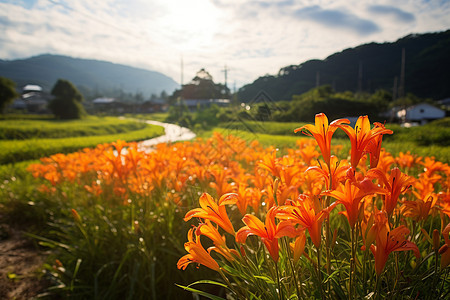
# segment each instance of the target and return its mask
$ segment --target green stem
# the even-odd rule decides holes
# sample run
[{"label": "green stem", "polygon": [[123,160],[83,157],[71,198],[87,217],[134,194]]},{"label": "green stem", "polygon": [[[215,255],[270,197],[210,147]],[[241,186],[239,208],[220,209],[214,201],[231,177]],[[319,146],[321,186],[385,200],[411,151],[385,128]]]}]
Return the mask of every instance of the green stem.
[{"label": "green stem", "polygon": [[366,276],[366,263],[368,250],[367,248],[364,252],[363,258],[362,269],[362,274],[363,290],[365,294],[367,291],[367,284],[365,276]]},{"label": "green stem", "polygon": [[[325,220],[326,227],[325,238],[326,253],[327,259],[326,265],[327,275],[330,276],[331,274],[331,254],[330,249],[331,251],[330,238],[331,231],[330,228],[330,217],[328,213]],[[328,189],[332,191],[332,180],[333,178],[330,165],[328,165],[329,175],[329,184]],[[326,196],[325,205],[326,203],[326,208],[328,208],[330,204],[330,196]],[[330,283],[331,282],[327,281],[327,294],[329,294],[331,290]]]},{"label": "green stem", "polygon": [[380,299],[380,276],[382,276],[377,274],[376,277],[375,295],[375,299]]},{"label": "green stem", "polygon": [[279,275],[278,264],[276,261],[275,265],[277,281],[278,287],[278,291],[279,299],[282,300],[283,298],[281,287],[280,279]]},{"label": "green stem", "polygon": [[232,292],[233,292],[239,299],[240,295],[234,288],[231,283],[225,275],[221,269],[218,270],[218,271],[221,276],[229,287]]},{"label": "green stem", "polygon": [[446,269],[443,280],[442,281],[441,286],[439,292],[439,298],[442,293],[444,286],[444,284],[446,280],[449,270],[449,268],[446,268]]},{"label": "green stem", "polygon": [[349,292],[348,297],[349,295],[349,300],[353,299],[353,294],[354,268],[356,260],[355,255],[355,230],[354,225],[351,230],[351,254],[350,265],[349,284]]},{"label": "green stem", "polygon": [[323,294],[322,282],[321,265],[321,254],[320,247],[318,247],[317,250],[317,268],[319,283],[319,288],[322,300],[323,299],[325,299],[324,292]]},{"label": "green stem", "polygon": [[286,249],[287,257],[287,258],[289,261],[292,272],[294,282],[298,299],[301,299],[300,294],[301,296],[301,290],[300,292],[301,287],[301,285],[299,289],[299,284],[297,279],[296,272],[294,267],[293,262],[291,258],[290,248],[288,242],[286,238],[283,238],[284,245]]}]

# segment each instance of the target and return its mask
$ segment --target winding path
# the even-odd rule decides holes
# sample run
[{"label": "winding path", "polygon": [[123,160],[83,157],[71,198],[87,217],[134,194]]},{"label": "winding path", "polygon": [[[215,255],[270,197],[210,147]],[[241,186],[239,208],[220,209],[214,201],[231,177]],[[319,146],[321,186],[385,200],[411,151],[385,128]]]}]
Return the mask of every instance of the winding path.
[{"label": "winding path", "polygon": [[190,129],[173,124],[165,123],[154,121],[146,120],[148,121],[144,121],[149,124],[156,125],[164,127],[165,131],[165,135],[160,136],[158,137],[143,141],[139,143],[139,147],[145,151],[152,151],[154,148],[154,146],[160,143],[167,143],[194,139],[197,136]]}]

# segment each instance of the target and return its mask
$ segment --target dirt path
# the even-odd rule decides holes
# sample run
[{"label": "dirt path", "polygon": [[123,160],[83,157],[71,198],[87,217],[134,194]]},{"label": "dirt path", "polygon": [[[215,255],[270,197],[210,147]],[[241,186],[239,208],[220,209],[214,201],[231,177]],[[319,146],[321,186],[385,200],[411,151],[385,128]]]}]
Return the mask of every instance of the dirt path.
[{"label": "dirt path", "polygon": [[48,284],[42,278],[42,268],[45,258],[45,254],[40,252],[30,240],[26,239],[21,231],[10,228],[6,224],[2,224],[0,231],[1,235],[0,240],[0,299],[32,299],[42,292]]},{"label": "dirt path", "polygon": [[180,141],[190,140],[196,137],[195,133],[187,128],[178,126],[178,125],[147,120],[146,123],[154,125],[163,126],[165,130],[165,135],[155,138],[144,141],[139,143],[140,147],[146,151],[151,151],[154,147],[156,145],[160,143],[164,143]]}]

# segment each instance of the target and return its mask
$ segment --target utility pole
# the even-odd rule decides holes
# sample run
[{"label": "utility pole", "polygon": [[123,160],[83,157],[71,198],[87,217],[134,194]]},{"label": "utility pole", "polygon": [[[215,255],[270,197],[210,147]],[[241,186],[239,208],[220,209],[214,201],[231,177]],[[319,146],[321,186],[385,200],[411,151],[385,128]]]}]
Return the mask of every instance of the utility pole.
[{"label": "utility pole", "polygon": [[225,81],[224,86],[227,87],[227,74],[229,69],[228,69],[226,64],[225,63],[224,69],[221,71],[224,72],[224,77]]}]

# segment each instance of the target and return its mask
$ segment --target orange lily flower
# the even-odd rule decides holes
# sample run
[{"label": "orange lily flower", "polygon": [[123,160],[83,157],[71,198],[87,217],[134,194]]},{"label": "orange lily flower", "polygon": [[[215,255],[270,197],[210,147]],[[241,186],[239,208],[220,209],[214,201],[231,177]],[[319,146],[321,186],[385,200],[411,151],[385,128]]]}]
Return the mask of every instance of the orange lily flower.
[{"label": "orange lily flower", "polygon": [[272,153],[264,156],[261,161],[259,161],[257,165],[261,168],[271,172],[269,173],[276,177],[280,177],[280,166],[277,158],[276,157],[276,151],[272,151]]},{"label": "orange lily flower", "polygon": [[214,188],[216,190],[217,194],[219,197],[225,194],[229,193],[233,190],[233,186],[228,182],[231,177],[231,172],[232,171],[227,168],[223,168],[218,167],[214,168],[211,168],[210,173],[214,177],[214,181],[210,182],[210,187]]},{"label": "orange lily flower", "polygon": [[200,198],[199,201],[201,208],[197,208],[193,209],[186,213],[184,221],[187,221],[194,217],[205,219],[208,219],[220,226],[223,229],[229,233],[235,235],[235,232],[232,224],[228,217],[226,210],[225,205],[229,204],[233,204],[237,202],[236,194],[232,193],[225,194],[219,198],[218,204],[208,193],[203,193]]},{"label": "orange lily flower", "polygon": [[434,157],[426,157],[422,163],[422,164],[424,167],[425,174],[429,177],[431,177],[433,174],[444,170],[446,165],[439,161],[436,161]]},{"label": "orange lily flower", "polygon": [[375,240],[378,235],[383,231],[385,235],[389,230],[388,219],[385,211],[379,211],[375,208],[367,224],[362,223],[361,226],[363,231],[361,232],[364,244],[362,247],[362,251],[368,249]]},{"label": "orange lily flower", "polygon": [[336,156],[332,155],[330,159],[330,163],[331,173],[328,168],[324,168],[322,164],[318,166],[312,166],[308,168],[305,172],[311,172],[312,174],[316,174],[324,179],[326,184],[326,188],[330,188],[330,184],[329,182],[330,176],[330,172],[332,176],[331,190],[336,189],[338,183],[346,178],[346,173],[350,166],[345,163],[341,164],[341,163]]},{"label": "orange lily flower", "polygon": [[177,264],[177,268],[180,269],[185,270],[187,266],[191,263],[196,263],[201,264],[213,270],[217,271],[221,270],[218,264],[211,256],[203,247],[200,241],[199,235],[194,241],[194,232],[195,228],[191,228],[188,233],[188,242],[185,243],[184,246],[186,250],[189,254],[187,254],[179,259]]},{"label": "orange lily flower", "polygon": [[403,216],[412,218],[418,221],[427,219],[430,213],[430,211],[435,205],[438,199],[437,194],[431,193],[425,197],[424,196],[424,200],[417,198],[413,201],[404,201],[400,209],[403,215]]},{"label": "orange lily flower", "polygon": [[416,155],[412,155],[409,150],[405,153],[401,152],[400,151],[397,157],[395,159],[396,163],[403,169],[408,168],[410,169],[421,161],[422,157],[417,157]]},{"label": "orange lily flower", "polygon": [[384,189],[388,192],[385,196],[385,209],[389,217],[392,215],[393,211],[397,204],[400,194],[403,193],[410,187],[414,180],[414,178],[408,176],[400,171],[397,167],[392,169],[388,180],[384,172],[379,169],[370,169],[367,173],[367,177],[372,178],[378,178],[382,180],[385,186]]},{"label": "orange lily flower", "polygon": [[260,237],[270,254],[273,260],[277,262],[279,258],[279,253],[278,238],[285,236],[294,237],[297,235],[297,231],[290,221],[283,221],[275,225],[275,217],[278,207],[272,207],[268,212],[266,216],[265,224],[260,221],[256,216],[248,214],[244,216],[243,221],[246,225],[237,231],[236,240],[239,243],[244,243],[249,235],[256,235]]},{"label": "orange lily flower", "polygon": [[297,189],[295,186],[287,186],[284,184],[280,183],[277,181],[272,185],[268,185],[266,188],[267,199],[266,202],[268,208],[272,207],[272,206],[276,205],[274,195],[276,192],[277,201],[278,206],[284,205],[284,204],[289,198],[292,194],[295,198],[296,194],[298,194]]},{"label": "orange lily flower", "polygon": [[205,220],[205,223],[200,224],[197,228],[196,232],[197,236],[202,235],[206,236],[212,240],[214,244],[214,247],[207,248],[209,253],[213,250],[219,253],[224,256],[227,260],[231,261],[235,260],[232,254],[238,256],[237,251],[233,249],[229,249],[226,244],[226,238],[220,234],[217,227],[214,226],[209,220]]},{"label": "orange lily flower", "polygon": [[[314,159],[318,158],[320,154],[316,149],[316,143],[314,140],[310,140],[315,143],[313,144],[306,145],[302,147],[301,147],[297,150],[294,152],[298,155],[298,157],[299,155],[306,165],[311,165],[311,163]],[[298,146],[301,143],[297,143]]]},{"label": "orange lily flower", "polygon": [[300,235],[296,237],[295,242],[291,243],[290,244],[290,248],[293,253],[294,257],[293,256],[294,262],[297,262],[303,253],[305,248],[306,240],[306,236],[304,231],[303,229],[300,233]]},{"label": "orange lily flower", "polygon": [[310,197],[304,194],[300,194],[297,202],[289,201],[290,204],[279,207],[279,210],[277,214],[277,218],[289,220],[300,225],[308,230],[309,234],[314,245],[319,249],[321,242],[321,232],[322,224],[324,219],[334,207],[337,204],[333,204],[329,207],[320,211],[318,201],[313,202]]},{"label": "orange lily flower", "polygon": [[348,119],[339,119],[334,121],[329,124],[328,119],[324,113],[320,113],[315,115],[315,125],[309,124],[301,127],[294,130],[295,133],[300,131],[306,135],[314,137],[320,149],[325,162],[330,167],[331,146],[331,142],[332,136],[336,130],[342,124],[346,124],[350,123]]},{"label": "orange lily flower", "polygon": [[[380,157],[381,146],[383,134],[379,134],[369,141],[366,148],[368,153],[370,154],[370,168],[376,168],[378,164]],[[378,122],[374,122],[374,129],[378,127],[379,128],[385,129],[385,128],[384,124]]]},{"label": "orange lily flower", "polygon": [[[374,140],[377,136],[385,134],[390,134],[394,133],[389,129],[385,129],[384,126],[380,127],[376,126],[372,129],[370,129],[370,122],[368,116],[360,116],[357,121],[354,129],[347,125],[337,125],[349,136],[351,143],[351,165],[355,168],[357,167],[359,162],[365,151],[367,151],[367,147],[370,141]],[[381,146],[381,140],[380,143]]]},{"label": "orange lily flower", "polygon": [[360,208],[361,200],[365,197],[377,193],[383,193],[385,191],[373,184],[369,179],[365,179],[358,183],[353,184],[351,180],[347,179],[344,186],[341,184],[336,190],[328,191],[323,192],[321,195],[327,195],[333,197],[337,199],[337,203],[344,204],[346,211],[341,213],[345,215],[347,218],[351,228],[354,228],[359,216],[360,212]]},{"label": "orange lily flower", "polygon": [[244,182],[240,181],[238,184],[236,191],[235,191],[237,195],[237,200],[236,205],[238,208],[241,215],[244,216],[247,210],[250,201],[249,200],[249,196],[250,192],[249,191],[249,187]]},{"label": "orange lily flower", "polygon": [[377,167],[385,172],[387,172],[390,170],[391,166],[391,165],[395,163],[395,160],[393,156],[383,148],[380,150],[380,154],[378,163]]},{"label": "orange lily flower", "polygon": [[420,258],[420,252],[417,246],[413,243],[405,239],[410,234],[410,230],[403,225],[402,225],[390,231],[389,231],[384,228],[378,232],[376,239],[376,245],[371,245],[371,250],[375,258],[375,269],[377,274],[380,275],[382,272],[388,259],[388,255],[392,252],[397,251],[402,251],[413,250],[416,258]]}]

